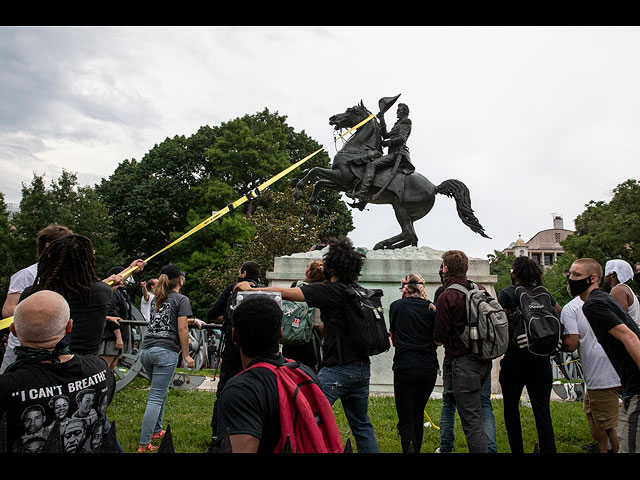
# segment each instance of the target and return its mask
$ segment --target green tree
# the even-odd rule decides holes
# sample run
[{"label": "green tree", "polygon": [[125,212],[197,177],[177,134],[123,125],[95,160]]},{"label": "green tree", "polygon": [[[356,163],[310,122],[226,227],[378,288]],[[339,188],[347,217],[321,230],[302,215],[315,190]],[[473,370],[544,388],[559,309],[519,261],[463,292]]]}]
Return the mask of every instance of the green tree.
[{"label": "green tree", "polygon": [[76,174],[64,170],[59,178],[50,182],[50,187],[46,189],[44,177],[35,174],[30,185],[23,184],[20,210],[14,217],[11,222],[15,229],[15,248],[12,254],[14,265],[21,269],[37,260],[36,241],[38,232],[48,224],[55,223],[67,226],[75,233],[87,236],[92,241],[96,254],[96,268],[99,276],[103,276],[111,266],[122,263],[123,258],[115,243],[115,235],[111,226],[111,220],[105,204],[101,201],[93,188],[86,186],[79,186]]},{"label": "green tree", "polygon": [[12,228],[9,221],[7,206],[5,202],[4,195],[0,192],[0,306],[4,303],[11,275],[17,271],[16,265],[12,254],[15,250],[15,237],[12,233]]},{"label": "green tree", "polygon": [[[108,206],[120,249],[131,256],[145,258],[157,252],[223,207],[236,200],[301,159],[319,149],[320,145],[303,132],[297,132],[286,123],[286,117],[265,109],[253,115],[246,115],[214,127],[203,127],[193,136],[168,138],[156,146],[139,161],[125,159],[108,179],[103,179],[95,189]],[[247,247],[249,241],[256,233],[254,215],[259,209],[274,225],[282,220],[282,205],[269,200],[268,192],[286,192],[291,198],[291,207],[300,219],[312,214],[305,203],[294,204],[291,186],[309,168],[316,166],[330,167],[329,156],[321,151],[303,165],[272,185],[260,196],[247,202],[235,212],[226,215],[158,256],[142,275],[148,277],[169,261],[178,265],[188,273],[187,290],[194,304],[200,304],[209,285],[200,281],[205,269],[228,269],[231,275],[236,275],[238,265],[229,261],[231,253]],[[353,228],[351,214],[337,192],[328,191],[319,199],[320,213],[306,223],[321,226],[323,230],[315,235],[321,238],[349,233]]]},{"label": "green tree", "polygon": [[567,282],[566,275],[571,265],[577,258],[574,254],[565,252],[557,261],[554,265],[545,269],[543,273],[543,283],[545,287],[552,295],[558,304],[562,306],[566,305],[572,299],[567,290]]},{"label": "green tree", "polygon": [[[565,253],[553,266],[545,270],[543,280],[545,286],[562,306],[572,300],[567,291],[566,275],[571,265],[576,259],[588,257],[596,260],[604,267],[607,260],[619,258],[627,261],[633,266],[640,258],[640,189],[640,181],[632,178],[616,186],[610,201],[591,201],[585,205],[585,210],[574,219],[575,231],[562,242]],[[610,288],[603,281],[599,287],[606,291]]]},{"label": "green tree", "polygon": [[[239,244],[229,251],[224,261],[215,266],[205,268],[202,273],[202,283],[206,285],[206,294],[203,298],[205,305],[210,306],[226,286],[236,280],[239,267],[244,261],[251,260],[256,261],[261,267],[261,279],[266,282],[266,272],[273,270],[274,258],[308,250],[319,242],[322,237],[322,233],[332,228],[331,222],[337,222],[339,215],[335,214],[323,218],[315,215],[307,204],[297,204],[293,199],[293,190],[290,188],[282,192],[268,191],[263,195],[260,203],[249,221],[253,229],[253,233],[244,244]],[[275,208],[279,214],[272,215]]]},{"label": "green tree", "polygon": [[489,262],[490,274],[498,276],[497,282],[494,286],[496,294],[508,286],[512,285],[511,274],[510,275],[511,265],[514,258],[496,250],[495,249],[493,254],[488,254],[487,257]]},{"label": "green tree", "polygon": [[609,202],[599,201],[591,201],[586,205],[586,209],[574,220],[575,232],[564,240],[562,244],[565,251],[573,254],[578,258],[587,257],[594,258],[603,265],[608,260],[617,258],[625,260],[633,265],[640,257],[640,181],[635,179],[629,179],[616,187],[613,191],[613,196]]}]

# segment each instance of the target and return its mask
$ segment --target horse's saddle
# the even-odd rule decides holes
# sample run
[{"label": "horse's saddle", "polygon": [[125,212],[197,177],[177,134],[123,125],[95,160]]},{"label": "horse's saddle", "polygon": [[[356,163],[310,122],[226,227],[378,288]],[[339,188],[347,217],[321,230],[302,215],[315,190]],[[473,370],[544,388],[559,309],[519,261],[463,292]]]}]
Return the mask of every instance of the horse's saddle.
[{"label": "horse's saddle", "polygon": [[[382,188],[386,185],[386,190],[393,192],[401,202],[408,203],[420,201],[423,197],[416,188],[415,176],[420,174],[416,172],[406,173],[401,170],[403,169],[398,169],[394,177],[388,185],[387,184],[392,173],[393,167],[385,167],[377,170],[371,185],[370,196],[374,195]],[[352,163],[351,170],[357,179],[352,186],[352,191],[347,194],[354,199],[364,176],[366,165],[364,164],[360,165]]]}]

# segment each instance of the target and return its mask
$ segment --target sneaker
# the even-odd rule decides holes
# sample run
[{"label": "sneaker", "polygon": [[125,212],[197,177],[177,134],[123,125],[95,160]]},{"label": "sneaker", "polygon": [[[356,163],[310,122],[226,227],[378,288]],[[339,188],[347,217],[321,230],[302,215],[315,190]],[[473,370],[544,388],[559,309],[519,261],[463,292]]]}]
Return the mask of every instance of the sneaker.
[{"label": "sneaker", "polygon": [[162,439],[165,434],[165,430],[162,430],[158,433],[156,433],[152,435],[152,440]]},{"label": "sneaker", "polygon": [[154,446],[150,443],[148,445],[144,446],[145,445],[140,445],[138,448],[137,452],[140,453],[144,453],[153,451],[158,449],[160,447]]}]

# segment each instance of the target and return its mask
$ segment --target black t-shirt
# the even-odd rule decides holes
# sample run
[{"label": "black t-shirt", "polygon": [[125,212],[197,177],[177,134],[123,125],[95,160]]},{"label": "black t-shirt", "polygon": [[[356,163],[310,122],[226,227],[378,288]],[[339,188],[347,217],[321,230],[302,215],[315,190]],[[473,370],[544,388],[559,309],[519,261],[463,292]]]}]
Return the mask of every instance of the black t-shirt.
[{"label": "black t-shirt", "polygon": [[431,302],[423,298],[415,297],[407,297],[393,302],[390,306],[390,331],[393,335],[395,349],[393,365],[394,370],[409,368],[438,368],[437,347],[433,340],[433,333],[435,317],[435,312],[430,308]]},{"label": "black t-shirt", "polygon": [[62,444],[66,452],[94,452],[100,447],[107,408],[113,397],[115,389],[115,378],[102,358],[92,355],[74,355],[69,361],[57,364],[47,363],[39,363],[23,366],[14,371],[6,372],[0,376],[0,419],[6,411],[7,417],[7,447],[9,452],[36,452],[42,449],[57,420],[59,424]]},{"label": "black t-shirt", "polygon": [[178,317],[189,317],[193,316],[189,298],[175,291],[171,291],[157,312],[154,305],[151,311],[148,329],[143,340],[142,348],[160,347],[177,352],[181,352],[181,345],[178,327]]},{"label": "black t-shirt", "polygon": [[633,395],[640,394],[640,368],[626,350],[625,345],[608,332],[622,323],[640,337],[640,331],[635,323],[618,303],[608,294],[596,288],[584,303],[582,309],[598,341],[604,350],[619,376],[621,380],[625,395]]},{"label": "black t-shirt", "polygon": [[[131,320],[131,306],[129,302],[129,296],[127,292],[122,286],[113,291],[113,294],[111,307],[108,312],[108,316],[118,317],[124,320]],[[103,336],[103,340],[115,340],[115,336],[113,332],[120,329],[123,340],[126,340],[130,338],[130,327],[126,325],[117,325],[112,322],[107,322]]]},{"label": "black t-shirt", "polygon": [[370,363],[369,357],[358,354],[358,347],[354,344],[350,334],[348,325],[349,319],[348,314],[349,310],[346,306],[345,289],[350,288],[347,283],[326,281],[308,284],[300,287],[304,295],[306,303],[311,307],[319,308],[321,312],[321,319],[324,325],[324,331],[322,345],[322,366],[328,366],[359,362]]},{"label": "black t-shirt", "polygon": [[[91,294],[88,301],[82,301],[79,297],[66,298],[70,308],[71,318],[73,322],[72,332],[69,334],[71,339],[70,349],[72,353],[84,355],[93,355],[98,353],[105,327],[107,315],[113,300],[113,293],[111,287],[104,282],[94,281],[92,285]],[[32,291],[31,287],[22,292],[20,301],[29,296]]]},{"label": "black t-shirt", "polygon": [[[232,340],[232,331],[233,327],[228,308],[235,295],[234,289],[237,283],[232,283],[225,288],[216,301],[209,309],[206,316],[207,320],[213,321],[222,315],[223,322],[221,331],[225,337],[221,358],[227,360],[228,367],[232,362],[236,369],[240,362],[240,353],[238,347]],[[251,279],[238,278],[238,281],[248,281],[254,286],[261,286]]]},{"label": "black t-shirt", "polygon": [[[244,370],[229,380],[226,384],[219,400],[218,427],[219,436],[247,434],[260,439],[258,453],[272,453],[278,444],[281,435],[280,420],[280,410],[276,375],[265,368],[253,368]],[[265,359],[257,359],[252,363],[257,363],[265,360],[277,364],[283,364],[287,361],[281,354]],[[302,364],[301,369],[317,383],[317,378],[310,368]]]}]

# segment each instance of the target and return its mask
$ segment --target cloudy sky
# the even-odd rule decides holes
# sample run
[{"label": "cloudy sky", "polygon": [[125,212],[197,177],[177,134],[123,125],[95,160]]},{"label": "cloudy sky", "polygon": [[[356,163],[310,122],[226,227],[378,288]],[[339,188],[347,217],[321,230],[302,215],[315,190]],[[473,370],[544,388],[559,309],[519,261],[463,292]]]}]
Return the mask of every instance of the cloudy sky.
[{"label": "cloudy sky", "polygon": [[[374,112],[379,98],[398,94],[410,108],[413,130],[408,144],[417,170],[436,184],[453,177],[468,185],[475,213],[492,240],[479,237],[458,220],[453,199],[438,195],[433,211],[415,224],[420,245],[442,250],[457,247],[478,258],[506,247],[521,234],[525,241],[541,230],[552,227],[552,214],[563,215],[565,228],[573,229],[573,220],[590,200],[609,200],[614,187],[625,180],[640,177],[640,28],[628,27],[251,27],[72,27],[58,28],[0,27],[0,189],[7,202],[19,202],[22,182],[29,183],[34,173],[56,179],[62,169],[77,172],[81,183],[92,185],[109,176],[122,159],[141,159],[155,144],[175,135],[191,136],[202,125],[214,125],[268,108],[288,117],[289,125],[314,137],[332,156],[336,150],[328,118],[361,101]],[[378,241],[400,232],[390,206],[371,205],[369,211],[354,211],[355,230],[350,236],[358,246],[371,248]],[[395,122],[395,108],[385,116],[389,127]]]}]

